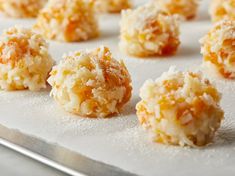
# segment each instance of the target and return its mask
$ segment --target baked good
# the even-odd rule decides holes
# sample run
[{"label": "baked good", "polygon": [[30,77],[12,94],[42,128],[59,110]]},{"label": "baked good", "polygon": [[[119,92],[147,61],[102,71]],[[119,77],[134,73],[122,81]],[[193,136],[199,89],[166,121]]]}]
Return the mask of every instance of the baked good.
[{"label": "baked good", "polygon": [[164,73],[161,77],[157,78],[156,81],[151,80],[147,80],[141,88],[140,93],[141,101],[136,105],[138,119],[140,123],[151,135],[154,141],[160,143],[184,146],[189,146],[193,147],[206,145],[212,141],[215,133],[220,126],[224,115],[224,113],[219,104],[221,97],[220,93],[217,90],[207,79],[203,78],[201,74],[197,73],[176,71],[172,66],[169,71]]},{"label": "baked good", "polygon": [[41,35],[35,33],[30,29],[19,27],[12,27],[5,31],[0,37],[0,88],[4,90],[15,90],[28,89],[34,91],[40,90],[42,88],[46,88],[46,81],[49,73],[54,63],[54,62],[49,53],[48,49],[48,45]]},{"label": "baked good", "polygon": [[37,16],[39,12],[47,2],[47,0],[0,0],[0,10],[6,15],[10,17],[19,18],[30,18],[35,17]]},{"label": "baked good", "polygon": [[198,4],[199,0],[154,0],[154,1],[158,7],[162,8],[169,12],[169,13],[173,15],[173,14],[177,14],[184,18],[184,19],[188,20],[192,19],[196,16],[198,8]]},{"label": "baked good", "polygon": [[216,23],[210,31],[200,40],[201,45],[201,52],[203,56],[203,66],[211,73],[215,74],[215,76],[224,77],[224,78],[233,79],[235,78],[235,21],[231,20],[221,20],[220,22]]},{"label": "baked good", "polygon": [[179,21],[177,16],[173,14],[173,16],[161,9],[156,7],[151,2],[145,5],[133,10],[129,9],[129,10],[122,11],[122,17],[120,25],[121,27],[121,33],[119,46],[122,51],[130,55],[141,57],[144,57],[158,55],[167,55],[174,54],[177,50],[180,43],[179,38]]},{"label": "baked good", "polygon": [[118,13],[125,9],[128,9],[132,7],[130,0],[94,0],[95,6],[94,4],[95,9],[97,12],[110,13]]},{"label": "baked good", "polygon": [[81,116],[92,117],[108,117],[120,112],[121,108],[128,102],[131,97],[132,88],[131,83],[131,79],[127,69],[123,62],[115,60],[107,47],[100,47],[96,49],[88,51],[77,51],[66,56],[64,58],[58,65],[54,67],[47,82],[52,86],[51,96],[67,111]]},{"label": "baked good", "polygon": [[42,34],[46,38],[48,39],[68,42],[73,42],[84,41],[98,36],[99,34],[98,24],[93,11],[93,3],[89,1],[85,0],[50,0],[47,4],[40,12],[35,25],[33,29]]},{"label": "baked good", "polygon": [[224,19],[228,19],[235,20],[235,1],[233,0],[211,0],[210,9],[209,7],[209,12],[211,16],[213,22],[216,22]]}]

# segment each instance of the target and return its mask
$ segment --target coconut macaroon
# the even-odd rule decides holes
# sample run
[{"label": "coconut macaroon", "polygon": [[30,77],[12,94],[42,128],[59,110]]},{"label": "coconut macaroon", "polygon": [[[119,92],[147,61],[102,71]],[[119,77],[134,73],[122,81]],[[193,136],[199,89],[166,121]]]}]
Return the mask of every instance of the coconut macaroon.
[{"label": "coconut macaroon", "polygon": [[46,4],[47,0],[0,0],[0,10],[6,15],[10,17],[19,18],[29,18],[36,17],[41,9],[42,9],[45,4]]},{"label": "coconut macaroon", "polygon": [[130,0],[93,0],[95,4],[95,10],[98,12],[116,13],[118,13],[125,9],[128,9],[132,7],[131,2],[130,4]]},{"label": "coconut macaroon", "polygon": [[171,67],[169,71],[165,73],[155,81],[150,80],[146,81],[140,91],[140,96],[142,100],[136,105],[138,119],[141,125],[150,132],[154,141],[161,143],[184,146],[190,146],[194,147],[199,146],[203,146],[211,142],[217,129],[219,128],[224,117],[224,113],[219,105],[220,99],[220,94],[214,86],[208,80],[203,78],[201,74],[197,73],[175,71],[175,69]]},{"label": "coconut macaroon", "polygon": [[158,55],[169,55],[175,53],[180,43],[179,38],[179,22],[177,14],[173,16],[159,8],[158,8],[151,3],[145,5],[133,10],[129,9],[129,10],[122,11],[122,17],[120,25],[121,27],[121,40],[119,44],[121,50],[131,55],[140,57],[144,57]]},{"label": "coconut macaroon", "polygon": [[222,20],[214,25],[214,27],[210,30],[208,34],[201,39],[200,42],[202,44],[201,51],[202,55],[203,53],[203,66],[207,68],[207,70],[210,70],[210,73],[215,73],[217,77],[218,76],[230,79],[234,79],[235,77],[235,21],[226,20]]},{"label": "coconut macaroon", "polygon": [[97,37],[99,33],[97,21],[94,15],[93,8],[93,2],[85,0],[49,0],[49,1],[39,14],[37,21],[34,27],[34,29],[40,33],[48,39],[70,42],[81,41],[87,40],[91,38]]},{"label": "coconut macaroon", "polygon": [[2,8],[3,3],[2,1],[4,0],[0,0],[0,13],[3,9],[2,10],[3,6]]},{"label": "coconut macaroon", "polygon": [[48,45],[41,35],[35,33],[30,29],[23,28],[19,27],[14,27],[5,31],[1,37],[0,35],[0,88],[4,90],[16,90],[27,89],[34,91],[36,91],[42,88],[46,88],[46,80],[54,62],[48,52]]},{"label": "coconut macaroon", "polygon": [[233,0],[212,0],[211,3],[209,11],[211,16],[212,20],[213,21],[215,22],[224,19],[228,19],[235,20],[235,1]]},{"label": "coconut macaroon", "polygon": [[155,5],[166,10],[171,14],[177,14],[181,16],[185,19],[188,20],[192,19],[196,16],[198,8],[198,1],[200,0],[154,0],[154,1],[156,4]]},{"label": "coconut macaroon", "polygon": [[128,102],[131,97],[132,88],[131,83],[131,79],[127,69],[122,61],[118,62],[113,58],[111,53],[107,47],[101,47],[91,51],[79,51],[72,53],[64,58],[57,66],[55,66],[50,74],[48,81],[52,88],[51,95],[66,111],[86,117],[106,117],[118,113],[124,105]]}]

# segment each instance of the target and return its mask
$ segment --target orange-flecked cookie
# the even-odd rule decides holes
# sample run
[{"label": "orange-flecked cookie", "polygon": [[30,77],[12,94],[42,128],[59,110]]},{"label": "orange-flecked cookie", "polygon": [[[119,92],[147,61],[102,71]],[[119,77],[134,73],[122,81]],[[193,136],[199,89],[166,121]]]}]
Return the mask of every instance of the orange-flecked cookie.
[{"label": "orange-flecked cookie", "polygon": [[127,69],[122,61],[119,62],[113,58],[111,53],[107,47],[101,47],[91,51],[79,51],[72,53],[64,58],[58,65],[54,67],[47,82],[52,86],[51,95],[66,111],[83,116],[90,117],[106,117],[120,112],[121,108],[128,102],[131,97],[132,88],[131,83],[131,79]]},{"label": "orange-flecked cookie", "polygon": [[203,53],[203,64],[208,70],[213,71],[210,73],[214,73],[218,76],[221,76],[225,78],[231,79],[235,79],[235,21],[229,20],[222,20],[214,25],[214,26],[207,35],[200,40],[201,46],[202,44],[201,51],[202,55]]},{"label": "orange-flecked cookie", "polygon": [[45,38],[54,40],[70,42],[82,41],[97,37],[99,33],[97,21],[94,15],[93,8],[93,2],[85,0],[49,0],[46,6],[40,12],[35,25],[34,28],[37,32],[41,33]]},{"label": "orange-flecked cookie", "polygon": [[220,99],[220,94],[214,86],[206,79],[202,78],[202,75],[198,73],[174,71],[174,68],[171,68],[155,81],[150,80],[146,81],[141,89],[140,93],[141,101],[136,105],[138,119],[142,126],[149,131],[155,142],[174,145],[197,147],[195,146],[203,146],[211,142],[217,129],[219,128],[224,117],[224,113],[219,105]]},{"label": "orange-flecked cookie", "polygon": [[95,10],[98,12],[114,13],[118,13],[125,9],[128,9],[132,7],[131,2],[130,4],[130,0],[93,0],[95,4]]},{"label": "orange-flecked cookie", "polygon": [[119,46],[121,50],[125,52],[130,55],[141,57],[144,57],[158,55],[167,55],[174,54],[177,50],[180,43],[179,38],[179,22],[177,14],[173,16],[159,8],[158,8],[151,3],[145,5],[133,10],[128,10],[122,11],[122,17],[120,25],[121,27],[121,33]]},{"label": "orange-flecked cookie", "polygon": [[154,1],[156,4],[156,6],[160,6],[159,7],[164,9],[169,12],[169,13],[173,15],[173,14],[177,14],[181,16],[185,19],[188,20],[192,19],[196,16],[198,8],[198,1],[200,0],[154,0]]},{"label": "orange-flecked cookie", "polygon": [[210,12],[211,17],[213,22],[219,21],[223,19],[228,19],[235,20],[235,1],[233,0],[212,0],[211,3],[209,12]]},{"label": "orange-flecked cookie", "polygon": [[27,89],[34,91],[36,91],[42,88],[46,88],[46,80],[54,62],[48,52],[48,45],[41,35],[34,33],[31,29],[27,29],[18,27],[14,27],[5,31],[0,38],[0,88],[4,90],[16,90]]},{"label": "orange-flecked cookie", "polygon": [[46,4],[47,0],[0,0],[0,10],[6,15],[10,17],[19,18],[29,18],[36,17],[41,9],[42,9],[45,4]]}]

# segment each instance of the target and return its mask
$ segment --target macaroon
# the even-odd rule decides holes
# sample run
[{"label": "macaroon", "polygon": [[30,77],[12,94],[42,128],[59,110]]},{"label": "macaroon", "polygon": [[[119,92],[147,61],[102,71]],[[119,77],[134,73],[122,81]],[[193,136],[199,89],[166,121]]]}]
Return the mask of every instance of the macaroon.
[{"label": "macaroon", "polygon": [[233,20],[222,20],[214,25],[210,31],[200,40],[201,46],[201,52],[203,56],[203,66],[208,71],[206,72],[214,74],[210,76],[214,76],[229,79],[235,79],[235,21]]},{"label": "macaroon", "polygon": [[66,111],[85,117],[91,117],[95,118],[100,117],[110,117],[120,112],[123,106],[130,100],[132,92],[131,79],[130,75],[123,61],[118,61],[114,59],[109,49],[102,46],[96,49],[83,51],[76,51],[64,56],[64,59],[57,65],[53,69],[47,82],[52,86],[51,95]]},{"label": "macaroon", "polygon": [[93,2],[85,0],[49,0],[46,6],[41,10],[39,14],[35,25],[34,26],[34,30],[41,34],[46,38],[51,40],[55,40],[65,42],[74,42],[85,41],[97,37],[99,33],[98,23],[94,13],[93,6]]},{"label": "macaroon", "polygon": [[165,55],[170,55],[175,54],[180,44],[179,33],[180,35],[179,28],[179,19],[177,15],[172,15],[151,3],[147,4],[136,9],[132,10],[131,9],[122,11],[122,16],[120,24],[121,29],[120,33],[120,40],[119,44],[120,50],[130,55],[140,57],[156,56]]},{"label": "macaroon", "polygon": [[0,11],[1,11],[7,16],[15,18],[32,18],[37,17],[37,16],[39,12],[44,6],[47,2],[49,0],[0,0]]},{"label": "macaroon", "polygon": [[17,90],[28,89],[34,91],[36,91],[46,87],[46,81],[53,65],[54,61],[51,57],[49,53],[49,46],[48,44],[41,35],[34,32],[30,29],[21,27],[12,27],[3,32],[3,33],[0,37],[0,88],[4,90]]},{"label": "macaroon", "polygon": [[221,94],[217,91],[216,87],[211,84],[209,80],[204,78],[201,74],[187,71],[186,72],[178,71],[173,67],[171,67],[168,72],[163,73],[160,77],[155,80],[147,80],[141,88],[140,93],[141,101],[136,105],[138,119],[140,123],[149,133],[155,142],[171,145],[188,146],[193,147],[204,146],[212,142],[216,132],[221,125],[221,123],[224,117],[224,113],[220,105]]}]

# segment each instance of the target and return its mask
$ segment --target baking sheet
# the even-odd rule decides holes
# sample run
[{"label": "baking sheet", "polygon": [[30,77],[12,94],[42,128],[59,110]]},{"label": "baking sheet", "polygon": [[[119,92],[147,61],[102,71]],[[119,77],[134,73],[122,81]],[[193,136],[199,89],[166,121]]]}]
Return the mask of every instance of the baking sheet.
[{"label": "baking sheet", "polygon": [[[198,18],[190,22],[184,22],[181,27],[181,39],[182,43],[178,52],[175,56],[167,57],[157,57],[146,59],[139,59],[120,53],[117,46],[118,40],[120,15],[104,15],[100,17],[100,21],[101,37],[87,42],[75,43],[68,44],[66,43],[50,42],[50,51],[53,57],[56,61],[60,60],[63,53],[79,49],[94,48],[103,45],[110,47],[115,58],[124,60],[129,70],[132,77],[134,90],[130,103],[125,106],[121,114],[115,118],[107,119],[91,119],[83,118],[64,112],[49,95],[49,89],[38,92],[21,91],[11,92],[0,92],[0,124],[10,128],[16,129],[26,134],[31,135],[51,143],[55,143],[59,145],[99,161],[116,166],[136,174],[143,175],[170,175],[195,176],[201,174],[209,176],[223,175],[235,175],[235,169],[235,108],[233,108],[235,101],[235,83],[232,81],[218,80],[214,80],[219,89],[223,93],[222,106],[225,111],[225,119],[221,128],[213,144],[208,147],[201,149],[182,148],[173,146],[168,146],[154,143],[149,139],[147,134],[138,124],[137,118],[135,114],[135,105],[139,100],[138,95],[139,89],[146,79],[158,77],[172,65],[176,65],[178,69],[197,69],[201,62],[200,47],[198,40],[208,31],[211,26],[210,20],[207,12],[209,0],[202,0]],[[15,20],[3,17],[0,17],[0,31],[11,26],[18,24],[25,26],[31,26],[35,20]],[[136,0],[136,3],[142,3],[146,0]]]},{"label": "baking sheet", "polygon": [[28,135],[17,130],[7,128],[1,125],[0,126],[0,145],[2,145],[17,152],[27,156],[42,163],[60,171],[67,174],[75,176],[99,176],[97,175],[106,176],[136,176],[136,174],[131,173],[122,169],[95,160],[87,157],[56,144],[50,143],[36,137]]}]

